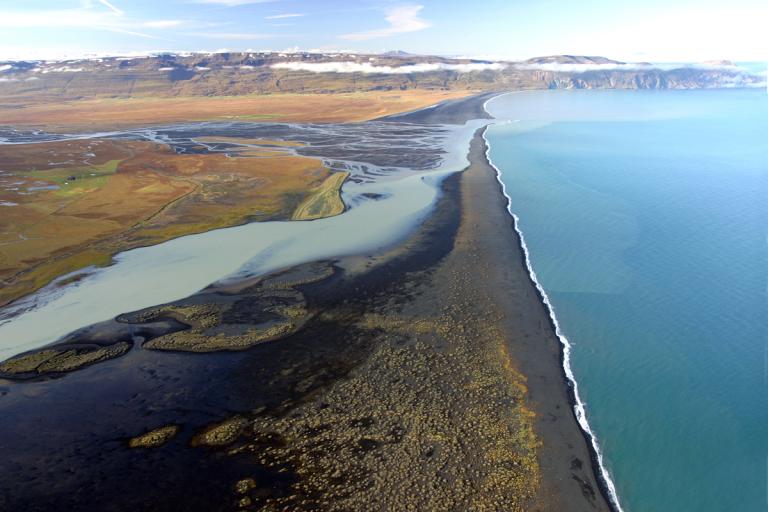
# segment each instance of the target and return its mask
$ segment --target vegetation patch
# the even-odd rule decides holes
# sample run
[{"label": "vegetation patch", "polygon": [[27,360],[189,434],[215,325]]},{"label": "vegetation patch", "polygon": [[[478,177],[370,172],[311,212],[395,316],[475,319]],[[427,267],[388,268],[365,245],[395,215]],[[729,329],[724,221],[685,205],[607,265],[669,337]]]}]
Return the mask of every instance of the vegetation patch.
[{"label": "vegetation patch", "polygon": [[233,443],[241,434],[248,424],[248,419],[237,416],[208,427],[202,432],[196,435],[192,440],[192,446],[225,446]]},{"label": "vegetation patch", "polygon": [[109,265],[115,253],[141,246],[156,244],[181,236],[254,221],[291,219],[297,207],[312,198],[312,219],[344,209],[339,197],[333,198],[336,177],[318,159],[295,156],[287,152],[288,142],[257,140],[273,148],[266,153],[257,147],[244,147],[244,151],[230,156],[223,154],[177,154],[166,145],[149,142],[95,139],[0,146],[0,156],[5,174],[0,177],[0,201],[15,204],[4,208],[0,220],[0,306],[46,285],[58,277],[92,265]]},{"label": "vegetation patch", "polygon": [[292,216],[292,220],[311,220],[339,215],[344,212],[345,206],[340,193],[342,185],[350,173],[345,172],[341,172],[330,175],[320,186],[310,192],[309,196],[297,207]]},{"label": "vegetation patch", "polygon": [[175,437],[180,429],[178,425],[170,425],[158,428],[136,437],[130,439],[128,443],[130,448],[155,448],[163,445]]},{"label": "vegetation patch", "polygon": [[0,376],[20,378],[40,376],[50,374],[70,372],[103,361],[122,356],[130,350],[132,344],[128,342],[120,342],[102,347],[72,347],[64,345],[21,355],[0,363]]},{"label": "vegetation patch", "polygon": [[297,93],[201,96],[197,95],[170,97],[158,97],[133,95],[129,98],[96,98],[69,100],[56,97],[51,101],[39,96],[29,103],[21,97],[17,107],[3,112],[3,124],[19,126],[44,126],[47,130],[60,131],[109,129],[156,124],[227,119],[248,121],[303,122],[358,122],[426,107],[445,100],[467,96],[471,90],[421,90],[411,89],[397,92],[379,91],[295,94]]}]

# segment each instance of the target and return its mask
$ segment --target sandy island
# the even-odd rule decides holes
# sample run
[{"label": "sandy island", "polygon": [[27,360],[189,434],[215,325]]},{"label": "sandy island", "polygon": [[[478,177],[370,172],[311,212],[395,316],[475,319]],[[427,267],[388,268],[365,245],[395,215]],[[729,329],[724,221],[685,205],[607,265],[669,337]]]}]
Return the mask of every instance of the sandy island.
[{"label": "sandy island", "polygon": [[[446,179],[434,212],[404,244],[378,254],[307,264],[225,288],[211,288],[181,301],[129,314],[89,331],[91,346],[46,349],[68,354],[61,362],[47,352],[47,372],[18,372],[19,380],[0,380],[1,452],[0,508],[32,510],[68,509],[89,510],[491,510],[577,511],[610,509],[597,482],[587,443],[575,420],[560,359],[561,349],[545,308],[524,267],[520,245],[494,172],[486,160],[484,141],[479,131],[471,142],[469,168]],[[459,122],[477,115],[482,95],[398,118],[410,122]],[[75,365],[84,354],[131,341],[135,345],[110,357],[85,357],[87,364]]]}]

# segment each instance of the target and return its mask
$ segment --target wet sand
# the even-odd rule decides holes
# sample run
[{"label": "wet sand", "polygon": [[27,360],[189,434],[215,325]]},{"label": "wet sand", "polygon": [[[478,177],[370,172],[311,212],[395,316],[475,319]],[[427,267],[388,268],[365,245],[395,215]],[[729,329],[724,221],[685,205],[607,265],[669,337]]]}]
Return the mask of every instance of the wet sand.
[{"label": "wet sand", "polygon": [[[199,317],[186,328],[184,316],[128,315],[121,322],[150,337],[162,334],[140,326],[143,321],[163,319],[176,337],[205,327],[227,335],[266,320],[264,311],[283,300],[286,288],[301,302],[301,327],[241,351],[216,351],[203,354],[150,349],[136,342],[128,354],[71,372],[22,381],[0,380],[0,474],[0,509],[161,510],[609,510],[594,477],[587,444],[574,418],[560,361],[560,347],[544,307],[527,274],[505,199],[484,154],[484,142],[479,132],[471,143],[469,169],[445,179],[435,211],[405,243],[386,252],[307,265],[228,289],[211,289],[165,308],[173,312],[191,311],[188,304],[230,307],[214,321]],[[441,119],[459,121],[473,109],[440,109]],[[408,122],[430,122],[429,111],[421,111]],[[295,282],[296,273],[318,277]],[[97,336],[103,344],[111,327]]]}]

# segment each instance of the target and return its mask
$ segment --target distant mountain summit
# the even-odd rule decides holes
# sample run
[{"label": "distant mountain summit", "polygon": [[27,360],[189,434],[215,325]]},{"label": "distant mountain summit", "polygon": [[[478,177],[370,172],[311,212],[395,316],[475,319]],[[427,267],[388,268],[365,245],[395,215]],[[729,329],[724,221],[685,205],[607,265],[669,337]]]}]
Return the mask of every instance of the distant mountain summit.
[{"label": "distant mountain summit", "polygon": [[735,65],[732,61],[728,60],[709,60],[702,62],[702,64],[710,66],[734,67]]},{"label": "distant mountain summit", "polygon": [[396,50],[392,51],[387,51],[380,55],[387,57],[412,57],[416,55],[414,54],[400,50]]},{"label": "distant mountain summit", "polygon": [[562,55],[556,55],[552,56],[547,56],[532,58],[523,62],[526,64],[578,64],[601,65],[611,64],[614,65],[620,65],[625,64],[625,62],[614,60],[599,56],[584,56]]},{"label": "distant mountain summit", "polygon": [[36,96],[61,99],[92,97],[162,96],[169,97],[200,96],[228,96],[281,93],[324,93],[420,89],[441,90],[604,89],[683,89],[737,87],[753,87],[764,83],[764,79],[723,60],[696,65],[681,65],[673,69],[646,63],[628,63],[599,56],[553,55],[512,62],[420,55],[396,50],[380,54],[251,51],[243,52],[160,53],[142,56],[110,57],[56,61],[0,61],[0,94],[3,98]]}]

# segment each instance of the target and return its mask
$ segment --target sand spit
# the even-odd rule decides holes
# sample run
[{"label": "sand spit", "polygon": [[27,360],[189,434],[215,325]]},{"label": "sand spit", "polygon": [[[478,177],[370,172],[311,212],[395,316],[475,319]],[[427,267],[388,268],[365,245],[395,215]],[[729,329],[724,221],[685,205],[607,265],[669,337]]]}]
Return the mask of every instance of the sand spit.
[{"label": "sand spit", "polygon": [[[120,327],[141,334],[146,344],[168,332],[219,330],[231,335],[241,325],[262,326],[272,308],[301,308],[304,323],[293,331],[243,350],[199,354],[147,349],[138,342],[128,354],[75,371],[55,380],[0,381],[0,424],[5,440],[0,466],[0,508],[35,510],[57,508],[163,510],[609,510],[597,484],[586,443],[574,417],[560,363],[560,346],[524,264],[519,243],[493,170],[485,161],[485,144],[479,131],[472,140],[467,171],[445,178],[433,212],[402,244],[362,255],[300,265],[292,269],[212,288],[182,301],[120,318]],[[236,308],[237,301],[267,291],[248,307]],[[156,448],[130,449],[127,439],[139,439]],[[106,342],[108,328],[98,330],[98,341]],[[37,424],[36,436],[22,425]],[[271,297],[268,307],[257,301]]]}]

